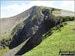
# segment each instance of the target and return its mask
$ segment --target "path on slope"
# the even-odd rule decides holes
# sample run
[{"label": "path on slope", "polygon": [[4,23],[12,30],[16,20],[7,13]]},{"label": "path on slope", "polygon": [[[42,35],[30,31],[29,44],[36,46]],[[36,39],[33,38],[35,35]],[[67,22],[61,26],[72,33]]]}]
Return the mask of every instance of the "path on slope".
[{"label": "path on slope", "polygon": [[60,13],[55,15],[56,16],[74,16],[75,14],[75,13],[68,12],[64,11],[60,11]]},{"label": "path on slope", "polygon": [[15,48],[10,50],[3,55],[1,56],[14,56],[22,47],[22,46],[26,43],[24,42]]}]

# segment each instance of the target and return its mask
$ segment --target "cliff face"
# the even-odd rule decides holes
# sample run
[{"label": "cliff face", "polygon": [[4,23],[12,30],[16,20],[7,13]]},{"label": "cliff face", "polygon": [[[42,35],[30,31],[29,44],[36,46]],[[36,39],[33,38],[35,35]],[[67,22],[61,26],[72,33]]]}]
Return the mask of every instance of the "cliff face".
[{"label": "cliff face", "polygon": [[21,55],[25,53],[26,52],[27,52],[33,48],[40,44],[43,39],[42,35],[46,33],[53,27],[65,21],[68,21],[66,20],[67,16],[64,20],[64,18],[61,18],[61,16],[57,18],[57,17],[52,15],[52,12],[56,10],[58,10],[53,8],[50,9],[46,8],[48,9],[43,8],[45,9],[41,9],[40,7],[35,7],[37,6],[33,7],[32,14],[27,18],[28,19],[24,21],[24,25],[23,28],[19,29],[18,30],[14,36],[13,35],[13,39],[9,46],[10,50],[11,49],[19,45],[23,42],[29,38],[30,38],[26,44],[22,47],[18,53],[15,54],[17,55]]},{"label": "cliff face", "polygon": [[[37,14],[36,9],[37,11],[36,7],[34,7],[32,13],[27,19],[27,20],[24,21],[25,26],[24,24],[23,28],[17,30],[17,33],[13,36],[13,40],[10,45],[10,48],[16,47],[17,46],[27,39],[28,38],[32,36],[34,34],[35,34],[39,27],[39,26],[43,20],[43,15],[39,17]],[[14,44],[15,44],[15,45],[14,46]]]},{"label": "cliff face", "polygon": [[[50,30],[54,25],[55,24],[54,21],[51,21],[51,14],[49,9],[44,9],[44,11],[42,11],[43,16],[36,16],[33,21],[30,21],[32,17],[31,18],[32,14],[28,19],[29,19],[29,23],[26,24],[20,32],[15,34],[12,41],[9,46],[10,50],[11,49],[17,46],[30,37],[29,41],[26,43],[27,44],[22,47],[22,49],[15,55],[21,55],[30,50],[39,44],[40,44],[43,38],[42,35]],[[32,28],[33,26],[33,30]],[[40,21],[40,19],[41,19],[41,20]],[[39,22],[39,23],[38,24],[38,22]],[[53,25],[52,26],[52,24],[53,24]],[[34,33],[33,34],[33,32],[34,32]],[[25,47],[26,47],[26,48],[25,49]],[[24,49],[24,50],[23,51],[23,49]]]}]

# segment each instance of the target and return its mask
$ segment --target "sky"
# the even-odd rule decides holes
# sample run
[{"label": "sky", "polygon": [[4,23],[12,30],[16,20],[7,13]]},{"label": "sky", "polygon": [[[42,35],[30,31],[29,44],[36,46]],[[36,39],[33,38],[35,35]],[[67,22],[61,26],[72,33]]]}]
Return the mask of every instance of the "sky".
[{"label": "sky", "polygon": [[18,14],[28,9],[33,6],[44,6],[56,8],[67,10],[74,11],[74,0],[60,0],[62,1],[58,0],[53,0],[55,1],[49,0],[50,1],[44,0],[45,1],[38,0],[34,1],[30,0],[31,1],[24,0],[26,1],[22,0],[24,1],[19,0],[21,1],[18,0],[18,1],[13,0],[15,1],[11,0],[13,1],[7,0],[8,1],[1,0],[1,4],[0,8],[1,6],[0,12],[1,10],[1,14],[0,18],[10,17]]}]

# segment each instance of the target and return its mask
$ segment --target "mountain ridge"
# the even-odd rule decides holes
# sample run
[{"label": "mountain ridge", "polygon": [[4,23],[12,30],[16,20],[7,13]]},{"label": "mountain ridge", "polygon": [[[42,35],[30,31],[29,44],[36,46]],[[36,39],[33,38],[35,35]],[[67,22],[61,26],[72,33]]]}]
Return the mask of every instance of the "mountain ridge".
[{"label": "mountain ridge", "polygon": [[[1,29],[2,31],[1,31],[1,34],[3,34],[4,35],[5,32],[7,32],[7,31],[11,31],[11,29],[13,29],[14,27],[21,22],[22,22],[27,19],[30,15],[33,9],[34,9],[34,7],[37,7],[37,9],[44,9],[47,8],[47,9],[50,9],[51,7],[44,7],[44,6],[34,6],[29,9],[17,15],[10,17],[6,19],[5,17],[4,19],[0,19],[1,22]],[[53,12],[53,14],[55,14],[56,16],[61,16],[62,15],[62,16],[67,16],[65,14],[68,14],[69,12],[68,13],[66,13],[66,11],[65,12],[62,12],[62,9],[57,9],[57,11]],[[61,14],[60,14],[60,10],[61,10]],[[70,12],[71,14],[70,15],[73,13]],[[72,16],[74,16],[74,14]],[[65,13],[65,14],[62,13]],[[10,24],[8,25],[8,24]],[[5,25],[3,26],[3,25]],[[64,10],[63,10],[64,11]],[[63,14],[63,15],[62,14]],[[68,15],[67,15],[68,16]],[[8,26],[8,27],[7,26]],[[9,30],[10,29],[10,30]]]},{"label": "mountain ridge", "polygon": [[[66,15],[64,16],[59,12],[63,10],[59,9],[46,7],[43,7],[39,6],[41,7],[35,6],[33,7],[32,7],[26,11],[22,13],[17,15],[18,16],[11,17],[11,20],[9,17],[8,21],[9,20],[8,24],[6,21],[7,24],[6,27],[3,28],[3,29],[7,27],[7,29],[4,30],[11,29],[11,30],[8,34],[10,33],[12,36],[11,38],[13,39],[10,39],[11,43],[10,41],[10,45],[8,45],[10,49],[14,48],[21,44],[23,42],[30,37],[29,41],[22,47],[23,48],[18,51],[20,52],[18,52],[14,55],[19,55],[20,54],[21,55],[25,53],[26,52],[27,52],[41,43],[43,37],[41,36],[44,34],[49,31],[49,30],[55,26],[57,26],[58,29],[61,25],[61,28],[63,26],[62,22],[69,21],[73,21],[74,19],[74,15],[69,14],[68,16]],[[28,49],[25,48],[26,47],[28,46]],[[10,27],[14,27],[12,29]],[[56,25],[61,24],[58,26]],[[9,35],[8,37],[10,38]],[[65,14],[67,14],[66,12]],[[31,44],[31,48],[30,46]],[[23,49],[24,48],[24,51]]]}]

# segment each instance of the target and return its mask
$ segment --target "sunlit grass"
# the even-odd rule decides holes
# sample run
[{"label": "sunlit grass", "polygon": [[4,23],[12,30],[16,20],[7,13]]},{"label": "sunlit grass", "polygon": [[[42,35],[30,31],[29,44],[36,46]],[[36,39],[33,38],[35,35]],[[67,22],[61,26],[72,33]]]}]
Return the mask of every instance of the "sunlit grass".
[{"label": "sunlit grass", "polygon": [[30,51],[24,54],[23,56],[29,56],[27,55],[34,56],[59,56],[59,52],[60,50],[63,51],[74,51],[74,46],[75,48],[74,43],[75,43],[74,34],[74,29],[73,31],[74,25],[74,21],[70,21],[72,22],[66,22],[69,23],[65,26],[61,28],[61,31],[55,30],[54,30],[52,35],[43,40],[42,43]]},{"label": "sunlit grass", "polygon": [[0,55],[2,55],[8,51],[9,51],[9,48],[7,47],[5,47],[5,49],[0,50]]}]

